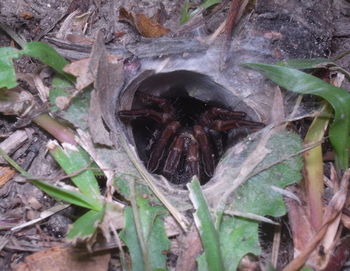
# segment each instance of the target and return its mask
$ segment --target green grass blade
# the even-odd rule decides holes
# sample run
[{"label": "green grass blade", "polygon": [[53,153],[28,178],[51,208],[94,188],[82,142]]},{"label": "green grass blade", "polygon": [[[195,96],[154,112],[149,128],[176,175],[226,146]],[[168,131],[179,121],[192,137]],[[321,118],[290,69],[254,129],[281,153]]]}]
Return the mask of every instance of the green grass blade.
[{"label": "green grass blade", "polygon": [[188,0],[186,0],[184,4],[183,5],[182,12],[181,10],[180,24],[182,24],[188,21],[190,18],[191,17],[189,11],[190,5]]},{"label": "green grass blade", "polygon": [[76,148],[72,146],[71,148],[66,148],[64,149],[56,144],[55,146],[49,148],[51,154],[58,163],[67,174],[73,174],[77,173],[76,176],[71,177],[72,182],[78,187],[81,193],[85,195],[90,197],[99,198],[100,194],[98,183],[96,179],[92,170],[87,168],[91,165],[91,161],[85,151],[80,148]]},{"label": "green grass blade", "polygon": [[275,83],[291,91],[303,94],[312,94],[321,97],[331,104],[335,112],[333,122],[329,130],[329,135],[331,143],[335,151],[336,157],[336,164],[339,169],[348,169],[350,140],[349,141],[350,125],[350,94],[344,89],[333,86],[314,76],[291,68],[274,65],[251,63],[245,63],[244,66],[256,70]]},{"label": "green grass blade", "polygon": [[103,218],[104,214],[104,210],[103,209],[99,211],[93,210],[91,210],[87,212],[76,220],[69,231],[66,237],[67,239],[71,240],[80,239],[84,239],[82,240],[89,238],[95,233],[98,226]]},{"label": "green grass blade", "polygon": [[220,0],[207,0],[205,1],[199,6],[194,10],[191,13],[190,10],[190,2],[187,0],[186,0],[181,11],[180,24],[182,24],[186,22],[192,17],[205,9],[209,8],[212,6],[221,2]]},{"label": "green grass blade", "polygon": [[206,9],[212,6],[221,2],[221,0],[206,0],[205,2],[200,5],[200,8]]},{"label": "green grass blade", "polygon": [[124,212],[125,226],[123,230],[120,234],[120,238],[123,240],[127,247],[128,247],[131,258],[132,264],[132,270],[141,270],[139,271],[145,270],[144,262],[140,243],[137,236],[136,226],[135,223],[132,208],[127,206],[124,210]]},{"label": "green grass blade", "polygon": [[71,204],[98,211],[101,210],[103,205],[101,201],[88,196],[82,194],[78,192],[70,191],[56,186],[43,181],[37,180],[32,180],[32,183],[39,188],[49,195],[57,199],[62,200]]},{"label": "green grass blade", "polygon": [[[45,192],[51,196],[69,203],[90,209],[99,210],[102,208],[102,203],[98,200],[80,193],[63,189],[43,181],[37,180],[32,180],[32,183]],[[12,166],[24,176],[30,179],[33,177],[23,169],[13,160],[0,148],[0,156],[2,157]]]},{"label": "green grass blade", "polygon": [[323,67],[331,62],[329,59],[325,58],[315,58],[313,59],[293,59],[281,61],[276,63],[277,65],[297,69],[312,69],[317,68],[321,66]]},{"label": "green grass blade", "polygon": [[24,44],[23,50],[18,50],[14,48],[10,47],[6,47],[0,48],[0,88],[13,88],[17,85],[15,72],[12,60],[22,55],[27,55],[35,58],[54,69],[58,73],[63,76],[70,81],[74,81],[74,77],[64,72],[63,67],[70,63],[60,55],[55,51],[56,50],[48,45],[48,44],[40,42],[30,42]]},{"label": "green grass blade", "polygon": [[217,270],[219,271],[223,271],[224,267],[222,259],[218,233],[215,228],[214,224],[205,199],[202,193],[198,179],[194,178],[191,183],[187,185],[190,193],[189,195],[192,202],[196,210],[195,215],[195,222],[199,231],[201,238],[204,250],[208,270],[213,271]]},{"label": "green grass blade", "polygon": [[70,81],[74,80],[74,77],[64,72],[63,67],[70,63],[64,58],[60,55],[58,53],[56,50],[47,44],[42,42],[30,42],[25,44],[23,50],[19,53],[24,54],[33,57],[39,60],[50,67]]}]

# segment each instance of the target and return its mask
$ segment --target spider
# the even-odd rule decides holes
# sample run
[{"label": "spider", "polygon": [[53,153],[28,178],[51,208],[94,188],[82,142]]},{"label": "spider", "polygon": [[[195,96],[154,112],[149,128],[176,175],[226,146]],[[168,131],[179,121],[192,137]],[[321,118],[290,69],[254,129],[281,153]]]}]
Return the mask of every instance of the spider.
[{"label": "spider", "polygon": [[[206,183],[213,175],[217,163],[223,151],[222,134],[232,129],[243,127],[255,130],[262,128],[264,124],[257,122],[245,120],[246,113],[238,111],[233,111],[220,107],[210,106],[206,104],[197,114],[189,113],[172,103],[170,98],[165,98],[138,91],[135,96],[145,107],[141,109],[135,109],[119,111],[118,115],[121,120],[128,123],[138,120],[150,120],[156,124],[158,128],[152,138],[154,139],[149,148],[148,157],[147,161],[145,161],[147,169],[152,173],[157,173],[161,174],[174,184],[180,184],[188,182],[193,176],[197,176],[202,184]],[[189,107],[195,106],[194,98],[190,98]],[[145,126],[144,121],[141,125]]]}]

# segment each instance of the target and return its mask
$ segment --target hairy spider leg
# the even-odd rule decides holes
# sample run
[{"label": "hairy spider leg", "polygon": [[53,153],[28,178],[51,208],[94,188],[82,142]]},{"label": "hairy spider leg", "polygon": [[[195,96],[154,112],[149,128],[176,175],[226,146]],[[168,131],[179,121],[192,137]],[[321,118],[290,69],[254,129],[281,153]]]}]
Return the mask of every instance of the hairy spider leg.
[{"label": "hairy spider leg", "polygon": [[156,111],[152,109],[137,109],[133,110],[126,110],[120,111],[118,112],[118,116],[123,120],[129,121],[134,120],[140,118],[149,118],[153,120],[159,124],[166,124],[174,120],[174,118],[172,114],[168,113],[163,113]]},{"label": "hairy spider leg", "polygon": [[204,171],[209,178],[213,175],[215,168],[215,156],[205,131],[203,127],[199,125],[194,125],[193,128],[193,133],[199,145],[201,159],[202,161]]},{"label": "hairy spider leg", "polygon": [[175,173],[177,169],[180,162],[183,150],[184,150],[185,138],[182,134],[176,136],[171,145],[166,160],[165,164],[163,168],[163,173],[167,178],[171,179],[172,177]]},{"label": "hairy spider leg", "polygon": [[190,140],[187,152],[186,159],[186,172],[188,172],[190,177],[197,176],[200,181],[201,179],[200,173],[199,154],[199,149],[198,144],[196,141],[192,140]]},{"label": "hairy spider leg", "polygon": [[142,102],[142,103],[150,105],[155,105],[157,106],[165,112],[170,114],[175,115],[175,108],[171,105],[167,99],[142,92],[137,92],[137,96]]},{"label": "hairy spider leg", "polygon": [[259,129],[264,127],[265,126],[263,123],[245,120],[235,120],[231,119],[233,120],[214,120],[209,127],[211,129],[213,129],[219,131],[227,131],[233,129],[242,127],[253,128]]},{"label": "hairy spider leg", "polygon": [[151,150],[150,156],[147,165],[147,167],[150,172],[153,172],[157,170],[164,155],[165,149],[171,137],[177,132],[180,127],[180,122],[176,121],[173,121],[166,126],[162,132],[162,133],[159,139],[152,145]]},{"label": "hairy spider leg", "polygon": [[221,157],[221,156],[224,152],[224,144],[221,132],[213,129],[206,129],[204,126],[204,128],[208,135],[209,133],[209,139],[211,139],[212,144],[213,142],[215,152],[216,152],[217,157]]},{"label": "hairy spider leg", "polygon": [[241,119],[245,117],[246,115],[246,113],[245,112],[237,111],[232,111],[222,108],[214,107],[212,108],[211,108],[202,113],[200,117],[200,124],[202,124],[204,126],[209,127],[213,120],[214,121],[217,117],[222,116],[226,116],[231,117],[235,119]]}]

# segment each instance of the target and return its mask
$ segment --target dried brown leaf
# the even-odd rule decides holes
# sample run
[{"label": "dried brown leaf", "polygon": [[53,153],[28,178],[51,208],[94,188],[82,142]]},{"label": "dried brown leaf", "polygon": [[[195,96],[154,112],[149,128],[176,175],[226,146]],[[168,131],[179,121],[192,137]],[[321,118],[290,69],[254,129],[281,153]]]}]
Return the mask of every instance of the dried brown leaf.
[{"label": "dried brown leaf", "polygon": [[0,187],[1,187],[15,175],[16,171],[9,167],[0,167]]},{"label": "dried brown leaf", "polygon": [[73,270],[96,271],[103,271],[108,270],[108,266],[110,259],[110,253],[102,254],[96,254],[78,253],[71,248],[54,247],[33,254],[26,257],[23,263],[18,264],[14,269],[16,271],[45,270],[56,271]]},{"label": "dried brown leaf", "polygon": [[33,97],[30,93],[19,88],[17,88],[7,92],[2,92],[2,94],[0,98],[0,112],[4,114],[5,115],[21,115],[26,113],[29,108],[33,105],[34,101]]},{"label": "dried brown leaf", "polygon": [[90,58],[86,58],[84,59],[78,60],[64,67],[64,71],[77,77],[76,89],[81,90],[89,85],[94,81],[95,77],[94,72],[93,74],[90,70],[89,64],[90,62]]},{"label": "dried brown leaf", "polygon": [[324,237],[329,227],[332,223],[338,216],[341,212],[344,206],[346,200],[347,190],[349,185],[350,173],[350,169],[345,171],[341,181],[340,189],[336,192],[327,206],[326,206],[323,217],[323,225],[313,238],[307,242],[304,249],[300,253],[300,254],[291,261],[282,271],[291,271],[298,270],[301,268],[316,249],[320,242]]},{"label": "dried brown leaf", "polygon": [[170,30],[166,28],[152,18],[150,18],[141,13],[136,13],[127,11],[124,7],[119,10],[120,13],[119,18],[119,20],[128,22],[130,24],[134,26],[141,35],[145,37],[154,38],[162,36],[170,32]]},{"label": "dried brown leaf", "polygon": [[[290,198],[286,198],[286,204],[288,207],[288,215],[293,238],[294,250],[298,253],[306,248],[305,247],[315,234],[315,232],[310,223],[309,218],[307,214],[307,210],[305,206],[300,204],[295,200]],[[296,193],[293,188],[289,188],[292,192]]]},{"label": "dried brown leaf", "polygon": [[[99,63],[102,51],[102,47],[104,43],[103,33],[100,31],[97,36],[94,44],[89,58],[82,59],[74,62],[64,67],[64,71],[73,75],[77,77],[76,89],[79,91],[83,89],[95,81],[97,73],[98,63]],[[121,57],[119,56],[110,55],[109,58],[114,61],[116,58],[118,62]]]},{"label": "dried brown leaf", "polygon": [[102,115],[101,110],[101,106],[99,102],[98,103],[99,100],[97,96],[96,91],[93,91],[91,95],[90,105],[89,110],[88,119],[89,125],[89,129],[94,143],[108,146],[112,146],[113,144],[110,139],[109,133],[108,132],[103,123],[101,115]]}]

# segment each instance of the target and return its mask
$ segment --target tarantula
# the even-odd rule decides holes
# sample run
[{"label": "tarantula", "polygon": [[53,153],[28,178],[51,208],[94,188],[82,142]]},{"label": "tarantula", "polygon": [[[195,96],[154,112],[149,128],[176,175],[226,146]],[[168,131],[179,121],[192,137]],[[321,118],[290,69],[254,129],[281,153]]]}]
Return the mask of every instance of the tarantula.
[{"label": "tarantula", "polygon": [[[148,94],[138,91],[135,95],[146,108],[120,111],[118,113],[119,118],[127,123],[140,119],[153,121],[161,129],[157,129],[153,144],[149,148],[148,159],[146,162],[147,169],[152,173],[157,173],[161,174],[174,183],[178,184],[188,182],[190,178],[196,175],[202,184],[212,177],[217,163],[223,151],[222,134],[232,129],[243,127],[256,130],[261,128],[265,125],[263,123],[245,120],[246,113],[237,111],[231,111],[220,107],[210,106],[206,104],[199,114],[189,114],[174,106],[169,99]],[[194,98],[189,98],[192,99],[188,106],[195,106]]]}]

